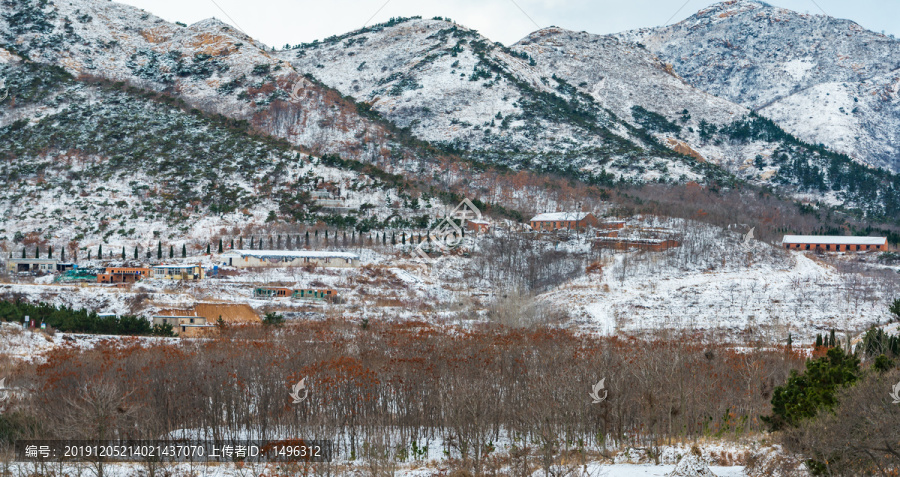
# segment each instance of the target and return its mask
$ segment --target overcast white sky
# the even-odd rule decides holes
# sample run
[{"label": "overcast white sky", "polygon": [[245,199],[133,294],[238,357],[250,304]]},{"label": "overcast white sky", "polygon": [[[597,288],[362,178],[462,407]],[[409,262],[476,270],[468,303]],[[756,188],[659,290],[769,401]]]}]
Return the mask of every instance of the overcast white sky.
[{"label": "overcast white sky", "polygon": [[[382,22],[394,16],[448,17],[461,24],[477,30],[490,39],[509,45],[538,28],[554,25],[572,30],[603,34],[676,22],[715,2],[706,0],[662,0],[386,0],[253,0],[123,0],[126,4],[134,5],[172,22],[179,21],[189,24],[212,16],[236,26],[263,43],[280,48],[284,45],[311,41],[357,29],[366,24]],[[900,0],[770,0],[770,4],[805,13],[821,14],[823,10],[831,16],[853,20],[870,30],[900,35]]]}]

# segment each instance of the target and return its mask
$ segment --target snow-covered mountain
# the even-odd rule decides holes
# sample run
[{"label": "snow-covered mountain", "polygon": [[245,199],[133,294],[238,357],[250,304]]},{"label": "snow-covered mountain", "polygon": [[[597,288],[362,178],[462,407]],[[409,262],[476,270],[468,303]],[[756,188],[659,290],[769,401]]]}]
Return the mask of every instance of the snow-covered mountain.
[{"label": "snow-covered mountain", "polygon": [[[209,19],[187,26],[169,23],[142,10],[115,2],[91,0],[44,2],[25,0],[3,3],[0,18],[0,38],[5,49],[36,62],[59,66],[77,78],[98,77],[176,96],[202,110],[248,121],[258,128],[273,132],[316,153],[332,153],[359,160],[373,160],[384,146],[389,146],[391,133],[384,127],[358,114],[356,105],[320,84],[302,78],[289,64],[274,57],[269,48],[218,20]],[[14,105],[18,92],[12,88],[8,102]],[[289,100],[291,91],[296,99]],[[0,119],[3,125],[8,117]]]},{"label": "snow-covered mountain", "polygon": [[892,37],[866,30],[852,21],[820,15],[803,14],[751,0],[729,0],[708,7],[679,23],[664,27],[632,31],[619,35],[623,40],[640,43],[665,61],[692,86],[750,108],[775,121],[784,129],[807,142],[826,145],[836,151],[873,165],[900,172],[900,42]]},{"label": "snow-covered mountain", "polygon": [[[377,111],[398,126],[409,129],[419,138],[470,157],[512,165],[552,170],[579,170],[641,180],[674,179],[704,180],[704,173],[696,163],[678,155],[636,130],[628,117],[624,118],[554,73],[543,68],[525,51],[513,50],[492,42],[475,31],[439,18],[433,19],[396,19],[375,29],[368,28],[279,52],[278,57],[299,71],[311,74],[326,84],[369,104]],[[733,115],[742,109],[732,105]]]},{"label": "snow-covered mountain", "polygon": [[[213,18],[188,26],[168,23],[139,9],[103,0],[23,1],[3,3],[0,18],[0,61],[59,67],[81,84],[102,79],[135,87],[129,94],[163,93],[201,111],[246,122],[254,132],[283,139],[311,155],[338,154],[343,158],[382,165],[386,170],[436,182],[448,164],[459,159],[559,174],[604,186],[645,182],[734,184],[736,179],[784,189],[788,194],[864,211],[871,216],[891,217],[900,212],[900,178],[867,168],[816,143],[837,147],[846,127],[841,122],[832,128],[837,136],[826,142],[787,134],[778,126],[796,124],[809,128],[807,101],[795,94],[771,102],[757,114],[757,104],[710,90],[655,56],[665,42],[653,43],[657,29],[616,36],[599,36],[553,28],[537,31],[511,47],[500,45],[463,26],[441,19],[400,19],[276,52]],[[49,97],[25,105],[28,91],[14,84],[13,66],[0,73],[0,79],[9,85],[11,111],[0,111],[0,134],[19,140],[12,126],[19,120],[37,121],[46,113],[64,108]],[[712,31],[757,10],[754,2],[726,2],[694,18],[716,18],[695,28]],[[838,95],[822,83],[805,89],[804,94]],[[889,149],[896,130],[886,128],[880,146]],[[885,60],[867,67],[872,71],[887,68]],[[739,54],[721,61],[742,65]],[[872,99],[856,97],[862,111]],[[850,98],[853,86],[848,81],[843,98]],[[897,102],[887,92],[886,108]],[[861,133],[859,141],[876,140]],[[136,159],[124,151],[125,160]]]}]

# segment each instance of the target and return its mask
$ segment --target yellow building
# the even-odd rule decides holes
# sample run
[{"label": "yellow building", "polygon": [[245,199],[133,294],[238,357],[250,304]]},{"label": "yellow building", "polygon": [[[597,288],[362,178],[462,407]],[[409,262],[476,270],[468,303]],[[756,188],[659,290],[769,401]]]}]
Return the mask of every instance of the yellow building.
[{"label": "yellow building", "polygon": [[152,273],[151,277],[157,279],[188,280],[199,280],[205,278],[205,273],[203,269],[200,265],[161,265],[152,267]]}]

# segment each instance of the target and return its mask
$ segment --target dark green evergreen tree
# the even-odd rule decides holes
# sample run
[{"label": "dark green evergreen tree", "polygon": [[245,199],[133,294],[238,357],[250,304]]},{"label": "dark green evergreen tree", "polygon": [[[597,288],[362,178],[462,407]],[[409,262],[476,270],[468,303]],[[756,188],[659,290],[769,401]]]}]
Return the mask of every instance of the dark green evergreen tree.
[{"label": "dark green evergreen tree", "polygon": [[402,245],[406,245],[406,235],[404,231],[402,234]]},{"label": "dark green evergreen tree", "polygon": [[186,244],[184,244],[183,243],[181,252],[182,258],[186,258],[187,255],[186,250]]},{"label": "dark green evergreen tree", "polygon": [[22,257],[20,258],[26,258],[26,248],[23,247],[22,252]]},{"label": "dark green evergreen tree", "polygon": [[206,253],[208,256],[211,252],[211,245],[209,244],[207,244]]},{"label": "dark green evergreen tree", "polygon": [[65,262],[65,246],[63,246],[60,251],[60,260],[61,262]]},{"label": "dark green evergreen tree", "polygon": [[170,245],[169,256],[170,259],[174,258],[174,245]]},{"label": "dark green evergreen tree", "polygon": [[836,341],[835,330],[831,329],[830,333],[829,346],[831,347],[835,347],[836,345]]},{"label": "dark green evergreen tree", "polygon": [[126,253],[124,245],[122,248],[121,254],[121,258],[123,261],[126,260]]},{"label": "dark green evergreen tree", "polygon": [[395,232],[392,232],[392,236],[391,243],[392,245],[396,245],[396,239]]},{"label": "dark green evergreen tree", "polygon": [[135,246],[133,255],[133,259],[136,260],[138,259],[138,246]]},{"label": "dark green evergreen tree", "polygon": [[815,347],[818,348],[823,346],[823,341],[821,333],[816,335]]},{"label": "dark green evergreen tree", "polygon": [[35,257],[37,259],[41,258],[40,257],[40,253],[39,246],[36,246]]},{"label": "dark green evergreen tree", "polygon": [[308,229],[305,234],[305,245],[308,247],[310,244],[310,237]]},{"label": "dark green evergreen tree", "polygon": [[88,253],[87,260],[90,261],[91,259],[91,251],[92,250],[88,249]]},{"label": "dark green evergreen tree", "polygon": [[772,415],[762,418],[775,430],[798,425],[802,420],[814,417],[820,409],[829,410],[837,403],[835,392],[842,387],[853,384],[858,378],[860,373],[858,357],[846,354],[841,348],[830,348],[825,357],[807,361],[805,373],[801,374],[793,369],[786,385],[774,388],[772,402]]},{"label": "dark green evergreen tree", "polygon": [[52,259],[53,257],[53,249],[51,244],[49,247],[48,245],[48,259]]},{"label": "dark green evergreen tree", "polygon": [[793,345],[791,333],[789,333],[787,339],[787,347],[788,349],[792,349],[792,343]]},{"label": "dark green evergreen tree", "polygon": [[221,237],[218,242],[218,253],[223,253],[223,242]]},{"label": "dark green evergreen tree", "polygon": [[158,242],[157,255],[157,260],[161,260],[162,258],[162,250],[161,241]]},{"label": "dark green evergreen tree", "polygon": [[255,248],[254,245],[254,237],[251,236],[250,248],[251,250]]}]

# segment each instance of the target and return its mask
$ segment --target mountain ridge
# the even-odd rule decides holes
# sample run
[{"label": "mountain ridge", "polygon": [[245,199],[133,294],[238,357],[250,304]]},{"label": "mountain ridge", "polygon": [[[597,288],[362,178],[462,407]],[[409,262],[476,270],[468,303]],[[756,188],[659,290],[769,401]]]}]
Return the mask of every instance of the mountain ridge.
[{"label": "mountain ridge", "polygon": [[852,21],[820,15],[803,14],[759,2],[743,0],[717,3],[678,23],[663,27],[640,29],[618,34],[623,40],[641,43],[665,61],[672,64],[674,70],[694,87],[728,99],[770,117],[792,133],[808,142],[825,144],[864,163],[900,171],[900,96],[900,42],[889,36],[869,31]]}]

